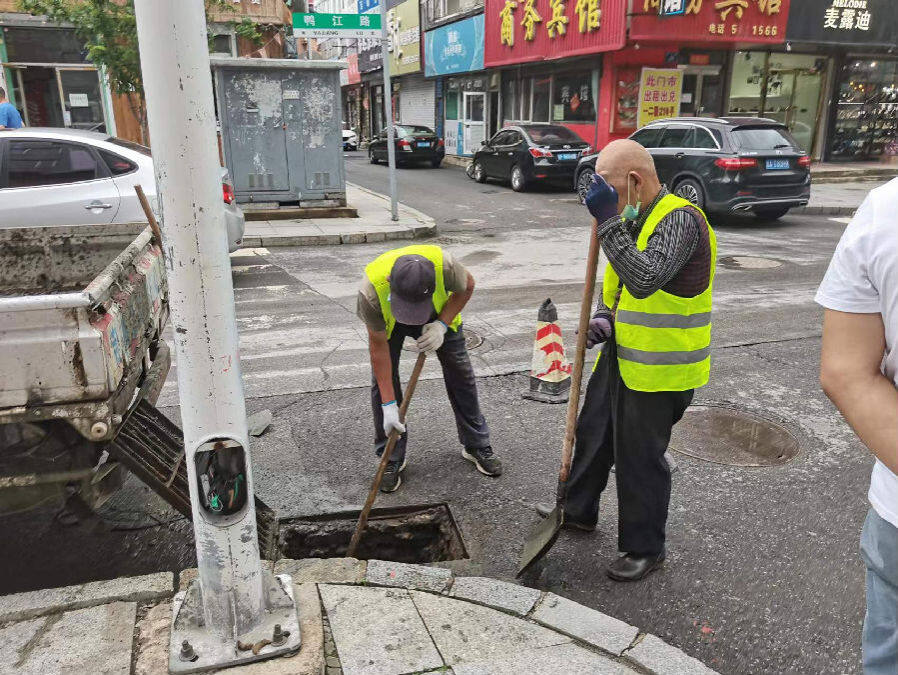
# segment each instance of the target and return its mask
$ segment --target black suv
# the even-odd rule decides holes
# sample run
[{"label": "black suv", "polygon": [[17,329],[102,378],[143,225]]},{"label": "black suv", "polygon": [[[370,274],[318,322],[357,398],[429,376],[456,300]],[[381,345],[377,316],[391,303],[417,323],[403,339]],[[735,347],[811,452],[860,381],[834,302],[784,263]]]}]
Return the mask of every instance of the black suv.
[{"label": "black suv", "polygon": [[[775,219],[785,215],[790,208],[807,204],[810,196],[810,159],[798,145],[785,126],[775,120],[756,118],[673,118],[653,123],[633,133],[630,137],[647,148],[653,157],[659,178],[675,193],[691,201],[708,212],[751,212],[763,219]],[[582,158],[578,164],[574,185],[582,201],[592,177],[596,154]]]}]

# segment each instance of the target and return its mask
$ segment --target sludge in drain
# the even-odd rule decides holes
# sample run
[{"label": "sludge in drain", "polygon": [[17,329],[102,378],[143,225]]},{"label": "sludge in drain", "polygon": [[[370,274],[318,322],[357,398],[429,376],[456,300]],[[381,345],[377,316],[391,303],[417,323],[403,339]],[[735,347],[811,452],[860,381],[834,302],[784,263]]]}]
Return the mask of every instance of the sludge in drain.
[{"label": "sludge in drain", "polygon": [[799,454],[800,444],[797,438],[784,426],[755,414],[730,408],[707,405],[698,405],[688,409],[680,422],[675,425],[671,438],[670,447],[679,453],[709,462],[737,466],[754,467],[782,465],[790,461]]},{"label": "sludge in drain", "polygon": [[[359,559],[378,559],[409,563],[424,563],[463,559],[469,557],[461,533],[446,502],[414,506],[377,508],[372,510],[357,553]],[[357,522],[360,511],[345,511],[314,516],[282,518],[279,525],[279,547],[281,556],[292,559],[344,557]]]}]

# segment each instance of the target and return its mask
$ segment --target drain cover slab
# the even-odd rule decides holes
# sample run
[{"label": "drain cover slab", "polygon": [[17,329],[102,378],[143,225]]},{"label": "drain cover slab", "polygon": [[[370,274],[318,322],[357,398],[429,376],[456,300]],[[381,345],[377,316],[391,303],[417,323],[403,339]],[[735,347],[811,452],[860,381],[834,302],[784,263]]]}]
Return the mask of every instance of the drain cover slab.
[{"label": "drain cover slab", "polygon": [[782,262],[774,259],[750,256],[727,256],[719,259],[719,264],[725,268],[734,269],[770,269],[782,266]]},{"label": "drain cover slab", "polygon": [[782,425],[750,412],[715,406],[695,406],[687,410],[683,418],[673,429],[670,446],[674,450],[688,456],[714,463],[737,466],[773,466],[785,464],[798,455],[800,448],[799,440]]}]

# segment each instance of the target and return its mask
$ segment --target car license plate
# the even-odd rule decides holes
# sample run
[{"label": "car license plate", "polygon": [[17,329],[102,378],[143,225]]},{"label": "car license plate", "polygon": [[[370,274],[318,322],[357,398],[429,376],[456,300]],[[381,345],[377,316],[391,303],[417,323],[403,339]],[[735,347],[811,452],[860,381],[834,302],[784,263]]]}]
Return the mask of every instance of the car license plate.
[{"label": "car license plate", "polygon": [[430,142],[424,141],[421,141],[417,142],[417,147],[422,148],[429,148],[430,146]]},{"label": "car license plate", "polygon": [[556,155],[558,160],[563,161],[573,160],[577,158],[577,153],[560,153]]},{"label": "car license plate", "polygon": [[785,170],[790,168],[789,160],[785,159],[767,159],[766,162],[766,170]]}]

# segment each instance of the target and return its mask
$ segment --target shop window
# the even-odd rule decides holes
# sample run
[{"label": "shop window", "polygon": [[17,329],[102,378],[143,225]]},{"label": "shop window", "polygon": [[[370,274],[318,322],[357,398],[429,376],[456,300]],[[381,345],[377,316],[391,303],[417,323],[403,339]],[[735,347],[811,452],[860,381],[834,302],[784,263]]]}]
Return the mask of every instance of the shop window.
[{"label": "shop window", "polygon": [[454,91],[446,91],[444,102],[445,106],[445,119],[450,120],[459,120],[458,111],[458,92]]},{"label": "shop window", "polygon": [[550,96],[550,88],[551,78],[547,76],[543,78],[534,78],[532,89],[533,93],[532,122],[549,122]]},{"label": "shop window", "polygon": [[517,102],[516,93],[516,80],[508,78],[503,84],[502,99],[502,116],[504,121],[511,121],[516,119],[515,106]]},{"label": "shop window", "polygon": [[8,62],[37,63],[83,63],[87,62],[83,41],[79,40],[72,29],[9,27],[4,29]]},{"label": "shop window", "polygon": [[530,121],[531,117],[530,116],[531,78],[525,78],[520,81],[520,107],[517,119],[523,121]]},{"label": "shop window", "polygon": [[426,0],[425,6],[427,19],[432,23],[459,14],[473,10],[477,8],[482,8],[484,4],[483,0]]},{"label": "shop window", "polygon": [[594,122],[596,118],[595,93],[592,86],[592,71],[585,71],[566,75],[560,75],[555,77],[552,111],[552,121],[561,122]]},{"label": "shop window", "polygon": [[898,62],[878,59],[851,60],[845,64],[841,71],[838,84],[838,97],[834,127],[830,143],[830,158],[836,160],[858,160],[882,158],[891,162],[898,154]]},{"label": "shop window", "polygon": [[766,53],[758,52],[736,52],[733,62],[729,108],[729,115],[758,116],[761,110],[762,88],[765,70]]},{"label": "shop window", "polygon": [[626,67],[617,69],[615,84],[615,111],[612,123],[612,133],[619,134],[630,133],[636,129],[641,68],[637,67]]}]

